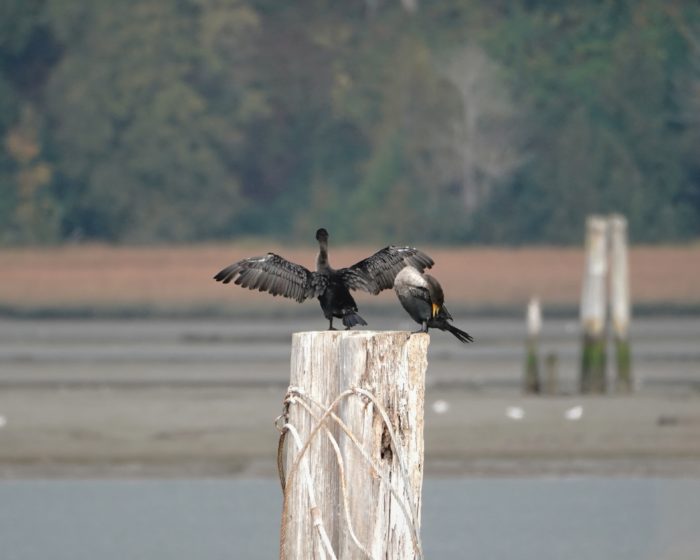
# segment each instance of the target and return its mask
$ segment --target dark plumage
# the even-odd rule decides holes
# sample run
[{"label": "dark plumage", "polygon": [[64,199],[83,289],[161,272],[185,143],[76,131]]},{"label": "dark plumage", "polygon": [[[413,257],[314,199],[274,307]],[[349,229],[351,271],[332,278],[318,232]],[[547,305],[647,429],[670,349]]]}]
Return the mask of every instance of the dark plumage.
[{"label": "dark plumage", "polygon": [[427,333],[429,328],[435,328],[452,333],[457,339],[464,343],[473,342],[473,338],[467,333],[454,326],[449,322],[453,319],[444,304],[444,293],[438,281],[432,276],[419,270],[412,266],[406,266],[395,276],[394,287],[399,300],[404,308],[415,321],[421,325],[421,329],[414,332],[423,332]]},{"label": "dark plumage", "polygon": [[214,276],[217,281],[236,284],[246,288],[269,292],[274,296],[280,295],[301,302],[317,296],[325,316],[329,321],[329,329],[333,330],[333,318],[341,318],[346,328],[367,324],[357,312],[358,308],[349,290],[361,290],[374,294],[392,287],[397,273],[408,263],[420,270],[431,267],[434,262],[428,255],[412,247],[389,246],[349,267],[336,270],[330,266],[328,258],[328,232],[322,228],[316,231],[316,238],[319,244],[319,251],[316,262],[316,271],[311,271],[274,253],[240,260],[228,266]]}]

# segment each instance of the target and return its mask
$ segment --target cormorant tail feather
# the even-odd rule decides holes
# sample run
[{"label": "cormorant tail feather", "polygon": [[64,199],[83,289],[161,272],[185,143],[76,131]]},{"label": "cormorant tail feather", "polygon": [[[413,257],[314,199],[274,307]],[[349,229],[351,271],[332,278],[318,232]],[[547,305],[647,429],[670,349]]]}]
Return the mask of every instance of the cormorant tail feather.
[{"label": "cormorant tail feather", "polygon": [[460,329],[449,323],[445,324],[447,330],[452,334],[459,340],[464,343],[473,342],[473,337],[466,332]]},{"label": "cormorant tail feather", "polygon": [[456,327],[447,321],[445,320],[432,320],[428,322],[428,326],[432,328],[437,328],[444,331],[448,331],[452,334],[459,340],[464,343],[473,342],[473,337],[466,332]]},{"label": "cormorant tail feather", "polygon": [[350,312],[342,316],[342,320],[343,324],[346,328],[351,328],[357,325],[363,326],[367,325],[366,321],[358,314],[354,312]]}]

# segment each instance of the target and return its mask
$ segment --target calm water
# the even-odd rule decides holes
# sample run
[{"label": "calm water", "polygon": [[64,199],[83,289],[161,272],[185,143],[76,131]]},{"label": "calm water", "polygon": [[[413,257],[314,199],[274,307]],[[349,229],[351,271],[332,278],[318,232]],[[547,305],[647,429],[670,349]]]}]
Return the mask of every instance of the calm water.
[{"label": "calm water", "polygon": [[[425,555],[427,559],[550,560],[697,560],[700,547],[700,480],[636,479],[582,479],[475,479],[429,480],[425,482],[422,533]],[[0,557],[4,560],[193,560],[271,559],[277,557],[281,493],[275,480],[77,481],[0,481]]]}]

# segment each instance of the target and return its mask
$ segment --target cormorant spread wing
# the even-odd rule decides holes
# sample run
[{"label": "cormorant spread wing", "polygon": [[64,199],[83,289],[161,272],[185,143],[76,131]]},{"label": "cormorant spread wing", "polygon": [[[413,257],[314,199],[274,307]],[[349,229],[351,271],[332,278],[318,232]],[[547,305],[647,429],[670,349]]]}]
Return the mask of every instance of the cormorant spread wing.
[{"label": "cormorant spread wing", "polygon": [[342,277],[345,284],[350,288],[356,290],[363,290],[375,295],[382,291],[393,287],[396,275],[407,265],[412,266],[420,271],[433,266],[434,262],[428,255],[413,247],[400,247],[391,245],[384,248],[372,255],[347,268],[341,269],[338,272]]},{"label": "cormorant spread wing", "polygon": [[264,256],[247,258],[236,262],[223,269],[214,276],[215,280],[220,281],[226,284],[232,281],[237,285],[254,290],[265,291],[275,296],[279,295],[301,302],[308,298],[316,297],[322,293],[327,286],[328,280],[326,276],[313,272],[298,264],[293,263],[274,253],[268,253]]}]

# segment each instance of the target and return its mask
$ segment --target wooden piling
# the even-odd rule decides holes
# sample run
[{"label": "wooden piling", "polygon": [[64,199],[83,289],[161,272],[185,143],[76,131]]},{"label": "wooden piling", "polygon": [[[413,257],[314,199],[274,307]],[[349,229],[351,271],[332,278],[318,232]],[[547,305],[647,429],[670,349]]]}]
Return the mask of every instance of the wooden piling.
[{"label": "wooden piling", "polygon": [[627,231],[627,221],[625,217],[620,215],[613,215],[609,217],[610,238],[610,304],[611,320],[616,358],[616,366],[615,389],[620,392],[632,392],[633,384],[631,365],[631,355],[628,335],[630,320],[630,299]]},{"label": "wooden piling", "polygon": [[524,385],[524,392],[531,394],[539,393],[541,389],[539,359],[539,338],[542,324],[542,320],[540,304],[538,298],[532,298],[528,304],[526,318],[527,331]]},{"label": "wooden piling", "polygon": [[549,395],[556,395],[558,392],[558,376],[559,362],[557,354],[553,352],[547,354],[545,361],[546,366],[545,367],[546,372],[543,387],[543,393]]},{"label": "wooden piling", "polygon": [[607,220],[599,216],[590,216],[586,222],[585,266],[580,312],[580,318],[583,332],[580,383],[581,393],[604,393],[606,389],[606,346],[605,333],[606,299],[607,245]]},{"label": "wooden piling", "polygon": [[[423,439],[424,392],[429,335],[400,332],[347,331],[297,332],[292,340],[291,383],[285,403],[286,451],[282,454],[285,476],[285,500],[282,518],[280,558],[287,560],[373,558],[385,560],[422,558],[419,535],[424,444]],[[298,431],[298,441],[291,441],[290,431]]]}]

